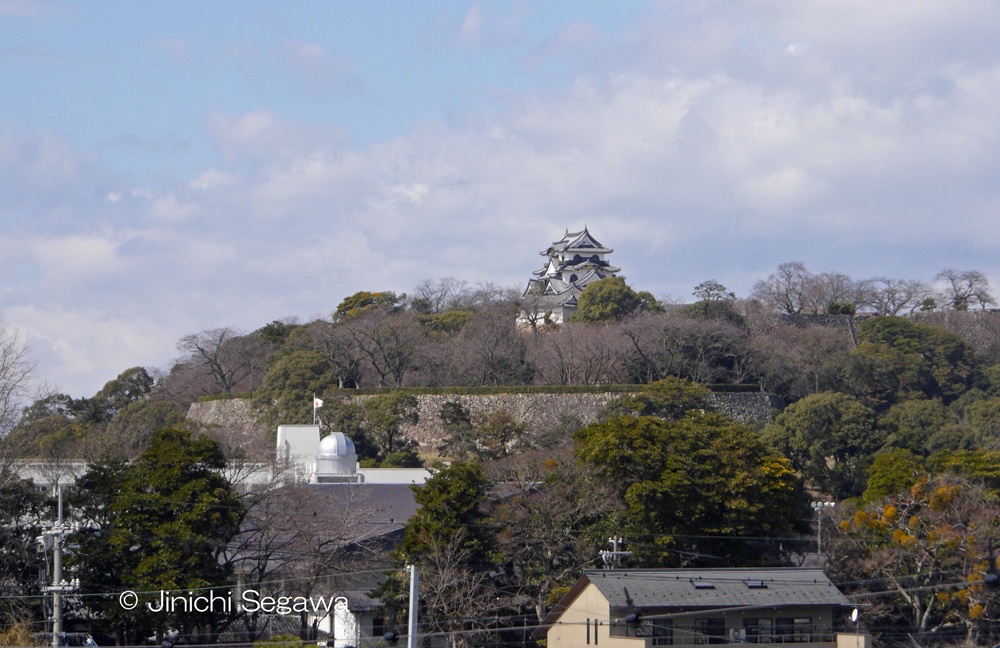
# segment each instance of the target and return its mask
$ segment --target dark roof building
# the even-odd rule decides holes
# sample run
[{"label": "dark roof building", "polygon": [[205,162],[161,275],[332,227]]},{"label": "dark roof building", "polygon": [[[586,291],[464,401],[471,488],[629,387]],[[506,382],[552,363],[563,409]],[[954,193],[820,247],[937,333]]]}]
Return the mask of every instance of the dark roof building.
[{"label": "dark roof building", "polygon": [[[794,643],[806,648],[832,648],[838,645],[834,624],[849,613],[851,603],[819,569],[781,568],[746,568],[742,569],[688,569],[587,571],[553,610],[536,633],[536,638],[547,637],[549,648],[592,645],[610,648],[637,648],[641,646],[747,643],[770,645]],[[850,633],[850,645],[866,646],[867,637]]]}]

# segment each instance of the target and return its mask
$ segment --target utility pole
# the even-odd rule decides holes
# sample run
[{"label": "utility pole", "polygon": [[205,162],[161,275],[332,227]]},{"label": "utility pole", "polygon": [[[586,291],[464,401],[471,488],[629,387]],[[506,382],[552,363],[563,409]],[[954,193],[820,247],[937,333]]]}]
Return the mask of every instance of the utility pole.
[{"label": "utility pole", "polygon": [[62,646],[62,594],[61,590],[62,584],[62,540],[63,524],[62,485],[57,483],[58,497],[58,521],[54,529],[53,580],[53,646]]},{"label": "utility pole", "polygon": [[831,501],[815,501],[811,503],[811,507],[816,511],[817,519],[817,543],[816,554],[822,554],[822,534],[821,530],[822,522],[822,510],[825,508],[831,508],[836,506],[836,503]]},{"label": "utility pole", "polygon": [[408,640],[407,644],[408,648],[417,648],[418,618],[418,601],[419,579],[418,573],[415,565],[408,565],[407,569],[410,573],[410,585],[408,621]]},{"label": "utility pole", "polygon": [[63,595],[76,591],[79,581],[66,582],[62,575],[62,556],[65,537],[71,532],[70,528],[64,525],[63,508],[62,485],[57,483],[58,511],[56,524],[45,532],[38,540],[46,550],[51,548],[53,552],[53,572],[52,585],[43,589],[52,595],[52,646],[58,647],[63,645]]},{"label": "utility pole", "polygon": [[616,536],[608,539],[612,547],[611,551],[602,550],[600,554],[604,563],[606,570],[612,570],[617,568],[621,557],[631,555],[632,552],[620,550],[619,547],[625,543],[622,537]]}]

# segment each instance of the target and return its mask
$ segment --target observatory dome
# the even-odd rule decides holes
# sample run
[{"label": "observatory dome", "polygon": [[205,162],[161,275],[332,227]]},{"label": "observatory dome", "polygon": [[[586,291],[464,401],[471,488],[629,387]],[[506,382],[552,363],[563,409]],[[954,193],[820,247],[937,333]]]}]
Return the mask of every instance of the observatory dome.
[{"label": "observatory dome", "polygon": [[317,447],[316,456],[316,482],[323,483],[356,480],[357,455],[353,442],[341,432],[334,432],[322,439]]},{"label": "observatory dome", "polygon": [[356,451],[353,442],[342,432],[334,432],[320,440],[316,455],[317,460],[339,458],[351,455],[356,456]]}]

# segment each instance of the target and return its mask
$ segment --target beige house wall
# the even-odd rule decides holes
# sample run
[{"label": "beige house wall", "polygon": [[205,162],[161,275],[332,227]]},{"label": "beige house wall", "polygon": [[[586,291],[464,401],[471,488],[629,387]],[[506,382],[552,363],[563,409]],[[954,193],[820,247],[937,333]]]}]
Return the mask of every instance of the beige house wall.
[{"label": "beige house wall", "polygon": [[[609,603],[593,583],[588,583],[584,589],[547,633],[548,648],[576,648],[590,646],[609,648],[639,648],[654,645],[653,639],[648,637],[634,637],[612,636],[612,623]],[[830,641],[825,642],[805,642],[779,645],[793,645],[797,648],[855,648],[855,635],[836,634],[836,642],[832,631],[833,611],[829,606],[816,607],[808,606],[783,606],[779,609],[764,608],[756,610],[730,611],[716,615],[704,614],[699,618],[724,617],[726,630],[743,628],[745,618],[809,617],[814,628],[826,628]],[[698,645],[704,642],[694,634],[694,616],[672,617],[672,645]],[[856,648],[871,648],[863,634]],[[615,630],[619,631],[622,622],[619,618]],[[773,645],[758,642],[758,646]]]},{"label": "beige house wall", "polygon": [[[556,623],[547,632],[547,648],[575,648],[589,645],[608,648],[640,648],[646,644],[642,638],[611,637],[609,624],[610,614],[610,604],[593,584],[589,583]],[[589,623],[590,641],[587,641]]]}]

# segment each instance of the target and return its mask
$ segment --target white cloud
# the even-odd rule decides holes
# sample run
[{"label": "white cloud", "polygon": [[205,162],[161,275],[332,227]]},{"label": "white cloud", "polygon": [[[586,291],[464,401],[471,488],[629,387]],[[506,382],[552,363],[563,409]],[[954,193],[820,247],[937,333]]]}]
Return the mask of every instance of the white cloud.
[{"label": "white cloud", "polygon": [[57,389],[75,396],[92,396],[105,383],[132,366],[160,367],[166,365],[175,354],[172,344],[163,345],[175,334],[176,320],[168,314],[155,313],[148,317],[116,316],[100,304],[87,308],[67,308],[57,305],[30,304],[9,309],[6,314],[9,320],[16,322],[29,339],[31,355],[38,360],[44,372],[36,378],[54,385]]},{"label": "white cloud", "polygon": [[26,243],[30,253],[42,273],[44,283],[51,286],[60,285],[63,289],[85,285],[89,282],[109,280],[123,269],[123,264],[118,255],[119,242],[107,236],[82,234],[63,237],[51,238],[36,237]]},{"label": "white cloud", "polygon": [[211,167],[194,180],[189,183],[189,186],[197,189],[206,190],[217,188],[221,186],[237,184],[240,178],[235,174],[223,172]]},{"label": "white cloud", "polygon": [[[566,53],[600,45],[606,64],[548,91],[509,95],[486,115],[448,122],[427,120],[406,132],[364,148],[352,144],[343,126],[288,117],[276,108],[208,115],[207,126],[218,158],[176,182],[140,191],[121,181],[110,186],[91,172],[88,157],[56,135],[0,136],[0,181],[57,233],[25,241],[0,236],[5,278],[32,264],[39,273],[30,285],[54,306],[16,285],[3,291],[4,309],[47,344],[55,371],[91,391],[130,365],[172,357],[174,340],[197,329],[233,324],[249,329],[280,317],[328,312],[346,295],[361,289],[409,290],[423,279],[448,276],[519,285],[538,264],[537,251],[567,228],[587,226],[616,251],[614,259],[634,285],[662,294],[688,295],[693,284],[712,276],[740,292],[784,260],[803,259],[814,269],[927,278],[946,264],[1000,272],[988,249],[1000,236],[993,225],[1000,196],[995,180],[1000,161],[1000,65],[986,33],[998,25],[995,10],[969,0],[947,8],[937,3],[815,3],[816,13],[791,3],[762,0],[725,5],[668,3],[617,47],[585,25],[568,25],[557,38]],[[497,42],[497,33],[516,37],[520,12],[498,17],[474,3],[462,21],[450,18],[452,43],[460,30],[469,45]],[[281,65],[295,65],[299,79],[340,74],[335,57],[319,46],[286,40]],[[127,341],[121,353],[111,348],[118,337]],[[65,197],[96,195],[93,203]]]}]

